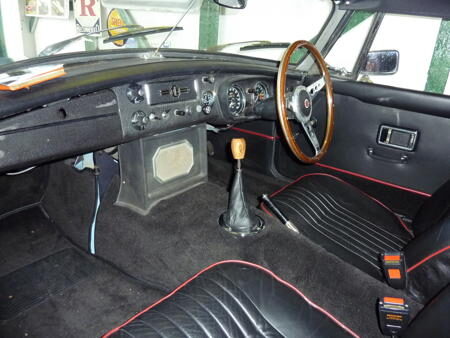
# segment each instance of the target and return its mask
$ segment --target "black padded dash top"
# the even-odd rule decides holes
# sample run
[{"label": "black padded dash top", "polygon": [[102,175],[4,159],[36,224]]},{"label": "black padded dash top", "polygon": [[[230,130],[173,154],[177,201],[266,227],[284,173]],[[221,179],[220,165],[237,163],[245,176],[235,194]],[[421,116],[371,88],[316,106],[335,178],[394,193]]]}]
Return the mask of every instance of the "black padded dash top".
[{"label": "black padded dash top", "polygon": [[198,274],[161,300],[148,308],[119,327],[107,333],[104,337],[271,337],[343,337],[358,336],[331,315],[305,297],[302,293],[267,270],[251,263],[230,261],[218,263]]}]

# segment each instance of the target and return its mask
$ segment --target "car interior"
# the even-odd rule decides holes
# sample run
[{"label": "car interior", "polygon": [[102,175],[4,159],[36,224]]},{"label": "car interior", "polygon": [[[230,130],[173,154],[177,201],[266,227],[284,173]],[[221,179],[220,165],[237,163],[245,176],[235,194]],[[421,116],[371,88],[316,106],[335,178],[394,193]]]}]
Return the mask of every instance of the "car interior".
[{"label": "car interior", "polygon": [[[17,90],[0,90],[0,337],[291,337],[450,337],[450,274],[450,96],[363,81],[332,69],[325,59],[355,13],[368,10],[375,15],[355,67],[366,67],[366,74],[396,72],[403,55],[390,51],[366,56],[385,13],[437,17],[448,23],[450,7],[446,0],[418,1],[334,1],[334,13],[314,41],[300,40],[287,45],[279,62],[207,51],[191,53],[181,50],[162,49],[160,59],[148,58],[145,50],[129,49],[52,55],[0,65],[0,74],[43,64],[64,63],[64,75]],[[238,11],[248,3],[243,0],[214,0],[214,4]],[[300,49],[306,51],[300,69],[292,65],[291,58]],[[444,44],[447,75],[450,68],[450,29]]]}]

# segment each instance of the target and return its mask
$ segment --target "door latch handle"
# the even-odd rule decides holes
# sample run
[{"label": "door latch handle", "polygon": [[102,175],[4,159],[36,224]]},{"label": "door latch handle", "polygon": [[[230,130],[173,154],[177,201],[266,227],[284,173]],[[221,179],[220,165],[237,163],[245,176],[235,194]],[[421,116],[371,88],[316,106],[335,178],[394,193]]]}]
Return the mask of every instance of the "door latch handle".
[{"label": "door latch handle", "polygon": [[391,163],[397,163],[404,164],[408,163],[409,157],[405,154],[401,154],[399,158],[395,158],[388,156],[384,155],[376,154],[374,148],[372,147],[368,147],[367,150],[367,154],[371,157],[377,160],[379,160]]},{"label": "door latch handle", "polygon": [[418,137],[418,131],[390,126],[386,125],[381,125],[378,132],[377,143],[383,146],[397,149],[412,152],[416,145]]}]

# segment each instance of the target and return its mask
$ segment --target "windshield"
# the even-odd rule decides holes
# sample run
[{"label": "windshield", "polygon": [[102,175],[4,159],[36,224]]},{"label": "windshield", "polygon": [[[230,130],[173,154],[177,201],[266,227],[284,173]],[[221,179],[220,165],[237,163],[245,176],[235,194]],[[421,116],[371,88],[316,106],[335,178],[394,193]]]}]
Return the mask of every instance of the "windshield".
[{"label": "windshield", "polygon": [[[221,7],[210,0],[176,0],[172,1],[154,0],[77,0],[72,7],[68,5],[69,0],[25,0],[25,12],[16,1],[2,1],[0,30],[3,36],[0,40],[0,52],[4,63],[46,55],[82,51],[93,51],[108,49],[153,48],[201,50],[217,53],[228,53],[275,60],[279,60],[283,52],[290,43],[298,39],[312,40],[319,32],[329,16],[333,6],[331,0],[249,0],[245,9],[233,9]],[[91,14],[100,14],[94,18],[90,18]]]}]

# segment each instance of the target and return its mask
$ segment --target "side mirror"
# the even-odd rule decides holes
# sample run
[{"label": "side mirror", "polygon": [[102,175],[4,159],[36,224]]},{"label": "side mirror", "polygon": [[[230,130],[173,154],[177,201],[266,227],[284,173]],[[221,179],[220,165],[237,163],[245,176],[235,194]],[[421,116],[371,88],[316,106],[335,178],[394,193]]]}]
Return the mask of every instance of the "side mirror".
[{"label": "side mirror", "polygon": [[399,52],[396,50],[382,50],[380,51],[372,51],[368,53],[365,66],[360,73],[370,75],[389,75],[394,74],[398,71],[399,61]]},{"label": "side mirror", "polygon": [[247,0],[213,0],[214,2],[220,6],[221,6],[234,9],[243,9],[245,8],[247,4]]}]

